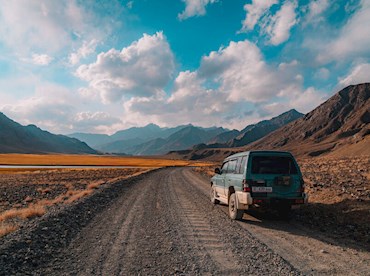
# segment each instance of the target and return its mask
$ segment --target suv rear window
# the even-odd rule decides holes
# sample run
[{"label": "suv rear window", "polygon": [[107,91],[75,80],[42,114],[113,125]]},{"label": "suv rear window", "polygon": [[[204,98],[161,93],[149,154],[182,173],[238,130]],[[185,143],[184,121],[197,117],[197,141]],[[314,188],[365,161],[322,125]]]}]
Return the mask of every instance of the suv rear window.
[{"label": "suv rear window", "polygon": [[292,158],[291,157],[273,156],[254,156],[252,159],[252,174],[297,174],[297,169],[295,164]]}]

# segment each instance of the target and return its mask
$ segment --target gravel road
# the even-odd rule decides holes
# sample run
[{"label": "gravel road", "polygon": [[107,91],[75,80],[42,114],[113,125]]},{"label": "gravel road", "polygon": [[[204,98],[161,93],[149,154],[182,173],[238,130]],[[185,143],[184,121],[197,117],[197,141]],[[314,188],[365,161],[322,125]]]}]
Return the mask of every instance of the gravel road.
[{"label": "gravel road", "polygon": [[150,172],[130,180],[122,181],[109,187],[103,188],[84,200],[62,210],[58,210],[28,227],[8,236],[6,241],[0,242],[0,275],[21,274],[48,275],[239,275],[243,274],[268,275],[334,274],[359,275],[370,274],[370,257],[368,252],[340,246],[296,224],[272,220],[262,221],[250,214],[245,214],[242,222],[231,221],[226,214],[227,206],[211,204],[208,197],[209,181],[189,168],[167,168]]}]

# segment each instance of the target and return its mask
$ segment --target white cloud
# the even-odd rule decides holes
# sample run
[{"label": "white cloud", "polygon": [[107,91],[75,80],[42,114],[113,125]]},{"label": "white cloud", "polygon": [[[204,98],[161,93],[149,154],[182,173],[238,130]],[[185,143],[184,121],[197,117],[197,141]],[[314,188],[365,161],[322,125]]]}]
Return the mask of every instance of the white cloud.
[{"label": "white cloud", "polygon": [[69,60],[70,64],[75,65],[80,62],[80,60],[87,57],[91,54],[95,52],[95,49],[97,45],[97,41],[96,39],[92,39],[90,42],[84,41],[82,46],[75,52],[71,53],[69,56]]},{"label": "white cloud", "polygon": [[348,59],[358,58],[362,56],[368,56],[370,53],[370,33],[369,29],[370,23],[370,1],[366,0],[362,0],[360,7],[350,18],[341,30],[338,36],[334,39],[330,41],[325,41],[325,44],[318,42],[320,48],[320,52],[318,56],[318,61],[324,63],[334,60],[339,62],[343,62]]},{"label": "white cloud", "polygon": [[46,54],[33,54],[32,57],[32,62],[36,65],[46,65],[50,64],[50,62],[54,59]]},{"label": "white cloud", "polygon": [[307,113],[311,111],[324,101],[327,99],[327,95],[317,90],[313,87],[310,87],[304,90],[298,85],[293,85],[286,88],[284,95],[283,99],[276,99],[279,101],[272,101],[262,106],[261,109],[267,113],[270,117],[279,115],[283,112],[291,109],[295,109],[300,112]]},{"label": "white cloud", "polygon": [[323,67],[324,68],[319,68],[314,74],[314,78],[318,79],[327,80],[330,76],[330,72],[327,68]]},{"label": "white cloud", "polygon": [[113,49],[99,54],[95,63],[80,66],[76,72],[76,76],[88,82],[90,90],[99,92],[102,99],[106,103],[118,101],[125,95],[132,96],[148,96],[163,93],[163,88],[169,81],[172,76],[174,68],[174,56],[166,39],[161,31],[153,35],[144,34],[142,38],[120,51]]},{"label": "white cloud", "polygon": [[365,64],[360,64],[354,67],[350,73],[346,76],[339,79],[339,83],[341,87],[344,87],[349,85],[353,85],[361,83],[370,82],[370,63],[363,63]]},{"label": "white cloud", "polygon": [[[296,108],[301,111],[309,111],[324,99],[320,92],[311,88],[303,90],[303,77],[297,73],[300,63],[296,60],[280,64],[276,67],[269,65],[265,62],[259,48],[247,40],[239,42],[232,42],[226,47],[213,52],[202,58],[201,64],[198,70],[180,72],[174,83],[172,93],[168,97],[164,95],[142,98],[136,97],[124,103],[126,119],[130,121],[138,120],[142,122],[153,122],[163,125],[172,125],[185,124],[191,122],[204,126],[215,125],[223,125],[236,128],[243,128],[249,123],[253,123],[273,115],[277,115],[291,108]],[[267,105],[271,104],[270,111]]]},{"label": "white cloud", "polygon": [[329,4],[329,0],[313,0],[309,3],[308,8],[308,12],[306,16],[305,21],[306,24],[311,23],[317,23],[323,20],[322,14],[328,9],[330,2]]},{"label": "white cloud", "polygon": [[46,84],[36,87],[36,92],[34,96],[18,101],[10,105],[2,106],[1,108],[7,116],[23,124],[35,124],[40,127],[48,129],[48,130],[57,132],[62,129],[67,129],[71,127],[69,123],[71,115],[74,109],[73,104],[77,100],[73,100],[68,89],[56,85]]},{"label": "white cloud", "polygon": [[270,43],[274,45],[278,45],[288,40],[290,36],[290,31],[293,26],[298,22],[295,11],[297,7],[297,1],[286,1],[281,8],[271,19],[267,26],[265,31],[269,35],[270,39]]},{"label": "white cloud", "polygon": [[181,0],[186,3],[184,4],[186,5],[185,10],[181,13],[178,14],[178,19],[180,20],[184,20],[191,17],[196,16],[202,16],[206,14],[206,7],[208,4],[212,4],[218,1],[216,0]]},{"label": "white cloud", "polygon": [[246,16],[244,20],[242,22],[242,27],[240,31],[242,32],[246,32],[249,30],[253,30],[255,26],[261,17],[269,10],[271,6],[278,3],[278,0],[253,0],[251,4],[246,4],[244,5],[244,9],[246,12]]},{"label": "white cloud", "polygon": [[0,42],[17,55],[22,56],[28,56],[33,52],[41,52],[50,55],[54,55],[62,50],[76,47],[80,44],[80,40],[85,40],[89,41],[94,38],[98,39],[107,35],[109,27],[102,17],[95,16],[91,7],[84,7],[78,0],[60,1],[23,1],[18,0],[14,1],[1,1],[0,10]]},{"label": "white cloud", "polygon": [[88,111],[86,112],[80,112],[76,113],[72,120],[73,120],[73,128],[81,132],[87,131],[86,132],[96,131],[99,133],[103,133],[110,132],[111,128],[116,124],[121,125],[121,120],[117,118],[106,112],[99,111],[93,112]]},{"label": "white cloud", "polygon": [[326,100],[327,96],[313,87],[309,87],[303,91],[302,90],[298,90],[288,98],[292,99],[289,102],[290,107],[295,108],[301,112],[305,113],[309,112],[315,108],[325,100]]},{"label": "white cloud", "polygon": [[12,119],[24,125],[34,124],[43,129],[56,133],[66,133],[86,131],[89,132],[109,132],[112,127],[117,124],[122,124],[119,119],[106,112],[100,111],[79,111],[90,106],[84,107],[83,101],[77,97],[73,91],[54,84],[43,84],[35,88],[35,95],[27,98],[14,101],[10,104],[0,105],[0,110]]},{"label": "white cloud", "polygon": [[275,85],[279,82],[275,74],[263,60],[261,52],[257,46],[247,40],[239,42],[231,42],[228,47],[223,48],[216,52],[212,52],[203,58],[199,70],[199,75],[204,78],[211,78],[219,84],[219,89],[227,93],[229,101],[235,101],[244,100],[252,102],[261,102],[271,97],[279,88]]}]

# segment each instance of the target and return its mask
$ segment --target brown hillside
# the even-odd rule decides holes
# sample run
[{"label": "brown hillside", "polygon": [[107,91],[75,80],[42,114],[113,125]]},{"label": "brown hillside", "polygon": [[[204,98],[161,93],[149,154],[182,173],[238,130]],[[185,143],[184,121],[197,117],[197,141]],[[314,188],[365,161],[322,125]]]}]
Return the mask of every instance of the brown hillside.
[{"label": "brown hillside", "polygon": [[318,107],[303,117],[293,122],[282,127],[253,143],[243,147],[233,148],[208,148],[188,150],[170,153],[171,158],[186,158],[195,160],[202,159],[213,161],[219,161],[228,156],[234,153],[249,150],[265,149],[280,150],[287,150],[293,152],[297,157],[327,155],[338,157],[365,155],[370,155],[370,128],[369,124],[370,120],[370,83],[349,86],[337,93]]},{"label": "brown hillside", "polygon": [[370,83],[348,86],[302,118],[295,121],[281,128],[243,149],[278,149],[289,150],[298,155],[316,156],[329,153],[332,154],[349,155],[370,155],[370,142],[369,138],[370,130],[369,124],[370,120]]}]

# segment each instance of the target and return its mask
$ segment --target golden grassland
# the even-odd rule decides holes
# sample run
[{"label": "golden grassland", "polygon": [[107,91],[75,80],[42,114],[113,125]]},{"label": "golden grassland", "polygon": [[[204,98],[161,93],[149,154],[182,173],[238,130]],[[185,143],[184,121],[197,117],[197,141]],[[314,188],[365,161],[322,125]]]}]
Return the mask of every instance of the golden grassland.
[{"label": "golden grassland", "polygon": [[185,160],[179,160],[151,157],[137,157],[97,155],[80,155],[36,154],[0,154],[0,165],[44,165],[77,166],[81,165],[98,166],[121,166],[144,167],[154,167],[177,166],[207,166],[212,165],[208,162],[201,162]]},{"label": "golden grassland", "polygon": [[[136,168],[138,169],[119,169],[123,174],[119,177],[115,177],[108,179],[104,177],[109,169],[99,169],[100,173],[97,174],[95,179],[90,178],[85,180],[81,179],[85,185],[83,189],[76,189],[73,184],[73,180],[66,179],[61,185],[65,186],[67,190],[63,193],[49,198],[56,186],[44,187],[36,188],[40,198],[27,197],[24,201],[26,206],[18,206],[14,205],[10,202],[10,209],[4,210],[0,214],[0,237],[18,229],[19,221],[43,215],[47,212],[48,207],[58,204],[69,204],[86,196],[91,194],[102,185],[112,183],[126,178],[135,176],[152,169],[169,166],[185,166],[206,167],[212,165],[212,163],[169,159],[158,157],[135,157],[104,155],[76,155],[54,154],[0,154],[0,165],[61,166],[123,166]],[[68,172],[74,172],[78,175],[84,171],[88,171],[92,172],[99,168],[65,168],[61,169],[51,168],[0,168],[0,176],[7,177],[20,174],[24,177],[18,177],[14,180],[19,186],[28,183],[30,179],[40,174],[50,177],[52,182]],[[38,185],[37,180],[35,185]]]},{"label": "golden grassland", "polygon": [[[108,185],[119,181],[125,179],[136,176],[156,168],[126,168],[122,169],[63,169],[28,171],[22,171],[22,175],[17,175],[12,172],[4,173],[3,178],[8,177],[9,181],[13,183],[13,185],[23,187],[23,185],[34,185],[39,197],[34,197],[28,196],[22,200],[22,204],[16,204],[8,201],[6,206],[0,200],[0,237],[10,233],[18,229],[21,222],[28,219],[43,216],[47,211],[50,206],[62,204],[69,204],[91,194],[102,185]],[[66,191],[59,194],[53,191],[59,187],[64,187]],[[109,171],[117,172],[109,176]],[[80,188],[76,187],[76,182],[79,182]],[[45,183],[50,183],[49,187],[45,187]],[[18,193],[15,189],[13,193]]]}]

